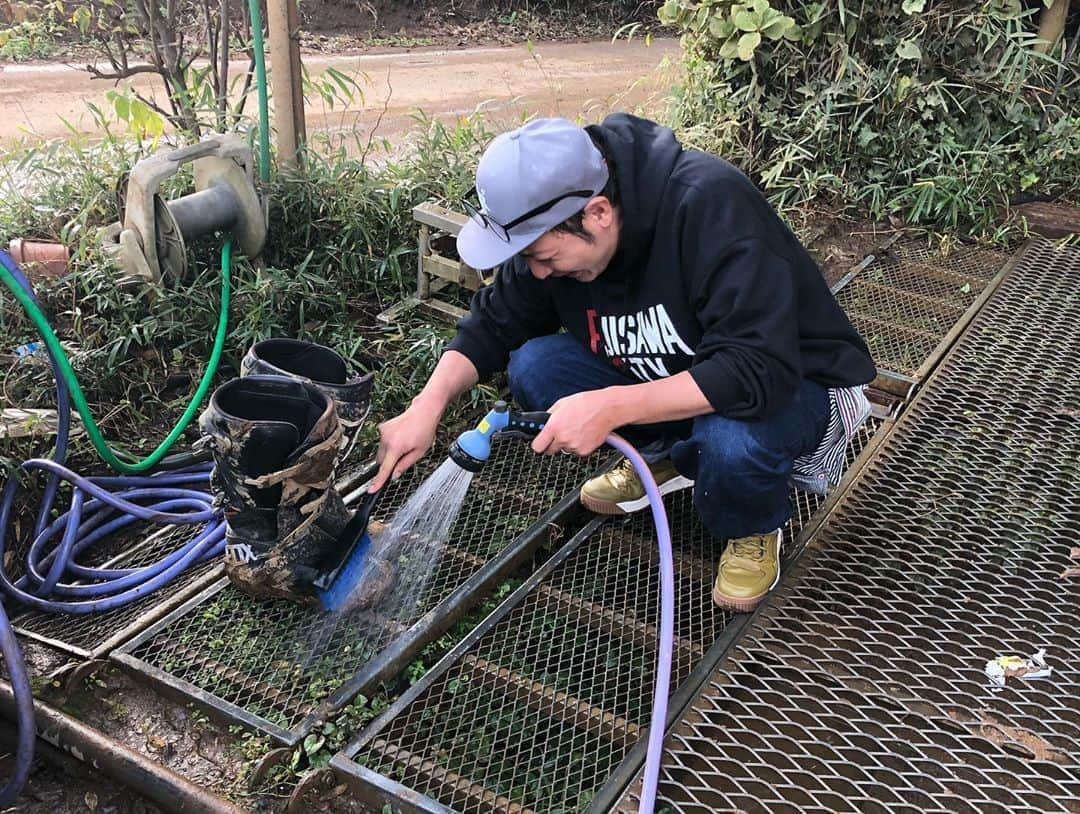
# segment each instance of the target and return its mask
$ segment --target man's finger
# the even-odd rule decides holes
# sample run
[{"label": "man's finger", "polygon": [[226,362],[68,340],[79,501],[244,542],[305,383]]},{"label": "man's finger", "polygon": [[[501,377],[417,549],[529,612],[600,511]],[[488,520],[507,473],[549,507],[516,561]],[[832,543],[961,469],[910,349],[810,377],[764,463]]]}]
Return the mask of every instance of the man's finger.
[{"label": "man's finger", "polygon": [[374,492],[383,486],[393,471],[400,458],[396,455],[384,454],[383,459],[380,463],[379,468],[369,487],[368,492]]},{"label": "man's finger", "polygon": [[552,443],[554,433],[550,428],[549,424],[536,436],[531,445],[532,450],[537,453],[544,453]]},{"label": "man's finger", "polygon": [[417,452],[413,452],[401,457],[394,466],[392,472],[391,479],[396,480],[408,470],[421,457]]}]

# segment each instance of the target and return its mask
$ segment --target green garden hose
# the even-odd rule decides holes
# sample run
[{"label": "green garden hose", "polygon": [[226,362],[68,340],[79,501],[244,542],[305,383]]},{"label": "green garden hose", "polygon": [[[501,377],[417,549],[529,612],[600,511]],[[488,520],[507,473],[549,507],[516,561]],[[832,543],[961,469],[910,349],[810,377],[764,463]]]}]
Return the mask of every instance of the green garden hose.
[{"label": "green garden hose", "polygon": [[[110,467],[125,474],[137,474],[149,470],[160,462],[191,422],[205,397],[218,366],[227,333],[230,291],[232,239],[226,238],[221,250],[221,272],[222,278],[220,312],[212,352],[194,396],[178,422],[157,448],[143,460],[132,463],[121,459],[126,453],[117,453],[108,445],[94,419],[73,369],[55,333],[33,299],[1,264],[0,278],[20,303],[37,327],[54,356],[93,446]],[[265,184],[270,178],[269,116],[265,60],[263,51],[262,22],[259,0],[249,0],[259,106],[259,164],[260,178]]]},{"label": "green garden hose", "polygon": [[124,462],[108,445],[95,422],[73,369],[55,333],[33,299],[21,287],[7,269],[0,265],[0,278],[20,303],[37,327],[46,343],[56,358],[63,377],[71,393],[73,403],[95,448],[109,466],[126,474],[136,474],[149,470],[161,460],[191,422],[208,390],[218,365],[226,336],[230,295],[231,239],[226,239],[222,247],[221,260],[222,281],[220,311],[214,343],[210,358],[193,398],[177,424],[162,443],[146,458],[135,463]]},{"label": "green garden hose", "polygon": [[265,183],[270,179],[269,113],[264,48],[263,44],[261,11],[259,0],[249,0],[249,12],[251,20],[252,44],[255,65],[259,106],[259,145],[260,149],[259,160],[260,179]]}]

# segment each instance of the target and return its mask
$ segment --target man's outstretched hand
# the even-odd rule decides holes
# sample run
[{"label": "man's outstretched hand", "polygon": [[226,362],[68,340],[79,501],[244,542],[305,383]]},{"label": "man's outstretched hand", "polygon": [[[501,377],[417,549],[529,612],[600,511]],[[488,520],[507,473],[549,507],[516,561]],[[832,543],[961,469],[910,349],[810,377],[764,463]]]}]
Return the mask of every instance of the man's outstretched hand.
[{"label": "man's outstretched hand", "polygon": [[368,488],[369,493],[378,490],[389,480],[395,480],[426,454],[433,444],[441,412],[414,402],[405,412],[379,425],[380,440],[377,456],[378,471]]}]

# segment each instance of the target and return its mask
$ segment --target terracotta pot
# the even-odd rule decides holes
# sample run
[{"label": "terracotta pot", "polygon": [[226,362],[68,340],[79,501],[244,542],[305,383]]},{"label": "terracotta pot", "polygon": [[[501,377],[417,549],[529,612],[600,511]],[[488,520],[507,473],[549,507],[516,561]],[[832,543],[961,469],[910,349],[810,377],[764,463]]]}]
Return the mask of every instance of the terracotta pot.
[{"label": "terracotta pot", "polygon": [[14,260],[29,277],[43,277],[58,278],[64,276],[69,270],[70,253],[68,248],[61,243],[28,241],[17,237],[10,242],[9,251]]}]

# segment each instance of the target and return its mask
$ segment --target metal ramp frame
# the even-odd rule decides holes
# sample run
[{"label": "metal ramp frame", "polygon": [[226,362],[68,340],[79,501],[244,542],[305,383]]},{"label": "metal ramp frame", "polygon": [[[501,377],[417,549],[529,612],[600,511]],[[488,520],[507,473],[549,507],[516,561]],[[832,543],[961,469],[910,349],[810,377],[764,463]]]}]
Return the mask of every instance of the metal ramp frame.
[{"label": "metal ramp frame", "polygon": [[[1080,283],[1080,252],[1041,241],[1030,245],[817,533],[784,585],[755,616],[747,633],[725,656],[669,735],[657,807],[671,810],[981,812],[1080,811],[1080,583],[1061,578],[1080,530]],[[983,672],[985,663],[1002,653],[1028,654],[1046,647],[1052,678],[992,688]],[[614,810],[637,811],[638,779]]]}]

